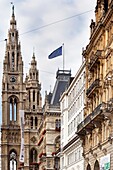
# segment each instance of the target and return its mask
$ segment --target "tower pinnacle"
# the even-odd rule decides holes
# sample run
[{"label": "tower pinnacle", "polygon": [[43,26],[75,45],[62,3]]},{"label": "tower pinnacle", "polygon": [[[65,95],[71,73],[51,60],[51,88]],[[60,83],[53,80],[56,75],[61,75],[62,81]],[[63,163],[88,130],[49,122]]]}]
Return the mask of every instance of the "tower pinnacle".
[{"label": "tower pinnacle", "polygon": [[14,16],[14,4],[12,7],[12,16]]}]

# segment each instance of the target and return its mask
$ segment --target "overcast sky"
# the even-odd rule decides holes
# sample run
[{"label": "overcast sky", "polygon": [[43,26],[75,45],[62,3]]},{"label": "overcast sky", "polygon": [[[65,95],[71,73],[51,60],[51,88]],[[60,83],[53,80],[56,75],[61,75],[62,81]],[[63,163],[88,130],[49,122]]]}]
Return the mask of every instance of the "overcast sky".
[{"label": "overcast sky", "polygon": [[[85,48],[89,41],[90,35],[90,31],[89,27],[90,25],[91,19],[95,19],[95,15],[94,13],[96,4],[96,0],[84,0],[80,1],[76,0],[14,0],[13,2],[15,6],[15,15],[17,22],[17,27],[19,31],[19,37],[21,44],[22,55],[24,63],[24,76],[29,70],[29,64],[31,61],[33,53],[33,48],[35,52],[35,56],[37,60],[39,72],[39,80],[42,85],[42,94],[43,98],[46,89],[49,93],[51,85],[51,90],[53,90],[56,78],[56,71],[63,68],[63,61],[62,56],[49,60],[48,55],[54,50],[59,47],[64,43],[65,59],[65,69],[71,69],[72,75],[73,77],[79,68],[82,62],[82,48]],[[3,41],[7,36],[10,21],[12,12],[11,0],[0,0],[0,22],[1,20],[0,29],[0,70],[2,73],[2,68],[5,51],[5,42]],[[1,73],[0,84],[0,88],[1,90],[2,75]],[[60,20],[62,22],[56,22]]]}]

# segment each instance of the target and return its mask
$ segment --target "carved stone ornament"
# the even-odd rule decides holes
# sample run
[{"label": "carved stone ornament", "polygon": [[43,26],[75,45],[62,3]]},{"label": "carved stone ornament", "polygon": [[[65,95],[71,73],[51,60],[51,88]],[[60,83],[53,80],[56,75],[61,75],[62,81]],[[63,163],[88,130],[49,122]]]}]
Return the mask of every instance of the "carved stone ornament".
[{"label": "carved stone ornament", "polygon": [[32,142],[35,143],[36,143],[37,140],[35,136],[34,135],[31,139]]}]

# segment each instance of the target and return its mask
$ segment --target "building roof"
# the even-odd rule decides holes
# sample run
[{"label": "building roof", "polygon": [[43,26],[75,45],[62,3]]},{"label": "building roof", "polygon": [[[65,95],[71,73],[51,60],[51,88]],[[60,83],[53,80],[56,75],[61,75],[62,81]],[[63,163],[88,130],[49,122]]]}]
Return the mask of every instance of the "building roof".
[{"label": "building roof", "polygon": [[71,75],[71,71],[69,70],[58,70],[56,76],[56,81],[53,92],[51,100],[51,103],[49,103],[56,106],[61,104],[60,103],[59,100],[61,95],[66,89],[68,85],[68,83],[70,79]]}]

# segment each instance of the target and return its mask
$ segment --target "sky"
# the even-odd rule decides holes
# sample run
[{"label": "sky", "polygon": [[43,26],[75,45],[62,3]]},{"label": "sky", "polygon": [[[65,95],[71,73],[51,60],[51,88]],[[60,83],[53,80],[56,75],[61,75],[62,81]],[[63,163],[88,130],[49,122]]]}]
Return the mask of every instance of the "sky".
[{"label": "sky", "polygon": [[[95,19],[95,12],[96,0],[84,0],[80,1],[76,0],[14,0],[13,3],[15,7],[15,15],[17,23],[17,28],[19,31],[19,39],[21,43],[21,48],[22,56],[24,64],[24,77],[28,73],[30,66],[29,64],[31,61],[33,53],[34,51],[37,62],[37,67],[39,71],[39,80],[41,84],[42,90],[41,90],[43,101],[44,99],[45,91],[49,92],[53,90],[55,84],[56,78],[56,73],[58,69],[63,69],[63,58],[62,56],[52,59],[48,59],[48,55],[53,51],[59,47],[64,43],[64,61],[65,59],[64,65],[65,65],[64,69],[69,70],[71,69],[72,76],[74,76],[82,63],[82,49],[85,49],[87,44],[89,43],[90,33],[90,27],[91,19]],[[0,29],[0,70],[1,74],[0,79],[0,91],[2,87],[3,60],[5,53],[5,43],[4,39],[7,39],[8,30],[10,27],[10,21],[12,13],[12,9],[11,0],[0,0],[0,22],[1,20]],[[0,102],[1,104],[1,97]],[[0,110],[1,113],[1,107]]]}]

